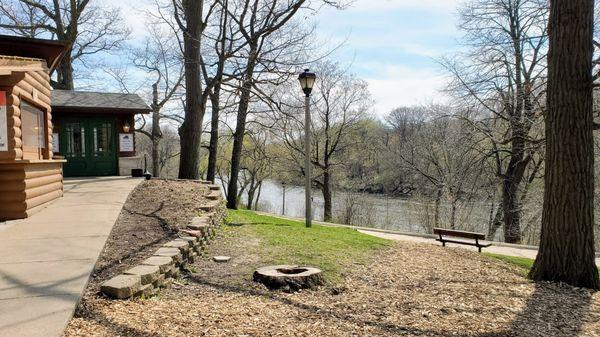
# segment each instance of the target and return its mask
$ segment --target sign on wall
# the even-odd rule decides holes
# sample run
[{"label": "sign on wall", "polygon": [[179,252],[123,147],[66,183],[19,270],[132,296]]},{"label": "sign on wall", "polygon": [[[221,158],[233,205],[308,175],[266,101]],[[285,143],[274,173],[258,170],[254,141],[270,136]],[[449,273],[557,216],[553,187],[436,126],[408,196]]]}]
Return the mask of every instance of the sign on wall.
[{"label": "sign on wall", "polygon": [[59,143],[59,134],[57,133],[52,133],[52,144],[53,152],[57,153],[60,152]]},{"label": "sign on wall", "polygon": [[134,135],[129,133],[120,133],[119,136],[119,151],[122,152],[133,152],[134,150],[134,140],[133,142]]},{"label": "sign on wall", "polygon": [[7,110],[6,91],[0,91],[0,151],[8,151],[8,134],[7,129],[8,131],[7,122]]}]

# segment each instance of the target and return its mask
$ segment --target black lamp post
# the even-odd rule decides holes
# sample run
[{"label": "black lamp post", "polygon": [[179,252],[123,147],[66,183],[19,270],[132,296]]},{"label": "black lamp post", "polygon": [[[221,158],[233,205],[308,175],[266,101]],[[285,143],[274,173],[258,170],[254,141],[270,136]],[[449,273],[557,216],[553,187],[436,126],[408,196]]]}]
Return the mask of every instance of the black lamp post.
[{"label": "black lamp post", "polygon": [[282,215],[285,215],[285,211],[286,195],[286,183],[284,182],[281,183],[283,191],[282,206]]},{"label": "black lamp post", "polygon": [[310,141],[311,136],[310,123],[310,95],[316,79],[316,74],[309,71],[309,69],[305,69],[303,73],[300,74],[298,78],[300,82],[302,89],[305,94],[305,209],[306,227],[311,227],[312,223],[311,198],[311,182]]}]

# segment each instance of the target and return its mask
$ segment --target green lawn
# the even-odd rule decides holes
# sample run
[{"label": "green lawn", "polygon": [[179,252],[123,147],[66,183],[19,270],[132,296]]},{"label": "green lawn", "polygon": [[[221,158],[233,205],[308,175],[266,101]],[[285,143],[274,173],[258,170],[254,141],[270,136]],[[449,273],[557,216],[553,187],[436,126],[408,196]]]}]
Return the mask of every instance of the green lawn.
[{"label": "green lawn", "polygon": [[334,282],[340,279],[340,274],[354,265],[361,265],[369,263],[377,251],[391,245],[391,241],[363,234],[349,228],[327,227],[313,224],[313,228],[306,228],[302,222],[261,215],[245,210],[229,210],[227,220],[226,220],[232,230],[248,231],[251,235],[259,238],[261,247],[260,253],[267,260],[275,264],[292,264],[317,266],[323,270],[327,279]]},{"label": "green lawn", "polygon": [[[257,214],[247,210],[229,210],[226,220],[232,231],[241,231],[240,235],[250,235],[260,239],[260,247],[259,252],[266,262],[277,264],[293,264],[318,266],[324,271],[327,278],[334,282],[340,280],[341,273],[355,265],[363,265],[369,263],[377,251],[391,245],[391,241],[364,234],[349,228],[320,226],[313,224],[313,228],[305,228],[304,222]],[[522,268],[522,273],[525,277],[533,265],[533,259],[489,253],[483,253],[487,256]]]},{"label": "green lawn", "polygon": [[[483,253],[490,257],[504,261],[517,266],[523,269],[523,275],[527,275],[533,266],[534,261],[533,259],[518,257],[509,256],[497,254],[489,253]],[[599,276],[600,274],[600,267],[599,269]]]},{"label": "green lawn", "polygon": [[527,275],[529,271],[533,266],[534,260],[532,259],[520,257],[516,257],[498,254],[490,253],[484,253],[485,255],[511,264],[519,267],[523,269],[523,275]]}]

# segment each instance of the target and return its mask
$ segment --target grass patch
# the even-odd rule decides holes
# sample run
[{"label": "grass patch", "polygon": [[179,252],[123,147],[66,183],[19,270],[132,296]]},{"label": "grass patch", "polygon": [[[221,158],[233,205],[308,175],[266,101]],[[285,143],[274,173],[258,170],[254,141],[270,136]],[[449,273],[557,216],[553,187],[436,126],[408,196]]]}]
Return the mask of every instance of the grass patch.
[{"label": "grass patch", "polygon": [[517,257],[498,254],[490,253],[483,253],[487,256],[504,261],[522,268],[528,271],[532,268],[534,261],[533,259],[521,257]]},{"label": "grass patch", "polygon": [[[533,267],[534,259],[519,257],[508,256],[499,254],[489,253],[483,253],[486,255],[495,259],[501,260],[510,264],[520,267],[523,271],[523,276],[527,276],[532,267]],[[599,277],[600,275],[600,267],[599,269]]]},{"label": "grass patch", "polygon": [[504,261],[511,264],[522,268],[523,269],[527,272],[532,268],[534,261],[533,259],[503,255],[499,254],[489,253],[485,253],[487,256]]},{"label": "grass patch", "polygon": [[342,273],[355,265],[363,265],[369,263],[377,251],[391,245],[391,241],[364,234],[349,228],[330,227],[313,224],[313,228],[306,228],[303,222],[261,215],[245,210],[229,210],[227,220],[231,230],[240,230],[257,237],[260,241],[260,253],[262,258],[272,264],[291,264],[316,266],[323,270],[327,279],[333,282],[338,281]]}]

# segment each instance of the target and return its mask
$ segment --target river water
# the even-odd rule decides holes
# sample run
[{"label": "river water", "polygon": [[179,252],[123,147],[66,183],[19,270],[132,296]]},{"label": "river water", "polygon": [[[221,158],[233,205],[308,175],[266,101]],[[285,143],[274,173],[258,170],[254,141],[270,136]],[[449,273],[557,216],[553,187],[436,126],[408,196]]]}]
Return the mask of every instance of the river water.
[{"label": "river water", "polygon": [[[333,221],[339,223],[348,223],[361,226],[410,232],[423,233],[430,231],[433,226],[433,214],[434,208],[432,202],[421,202],[414,199],[396,198],[373,194],[336,191],[333,196]],[[280,214],[295,217],[304,217],[305,207],[304,187],[296,186],[285,186],[285,207],[283,202],[284,190],[282,186],[271,181],[264,181],[258,205],[258,210],[274,214]],[[460,229],[484,231],[487,227],[489,205],[484,203],[459,208],[456,218],[460,223]],[[313,190],[313,220],[323,220],[323,199],[320,190]],[[440,220],[442,225],[449,221],[450,205],[442,203]],[[243,195],[242,202],[247,203],[247,195]]]}]

